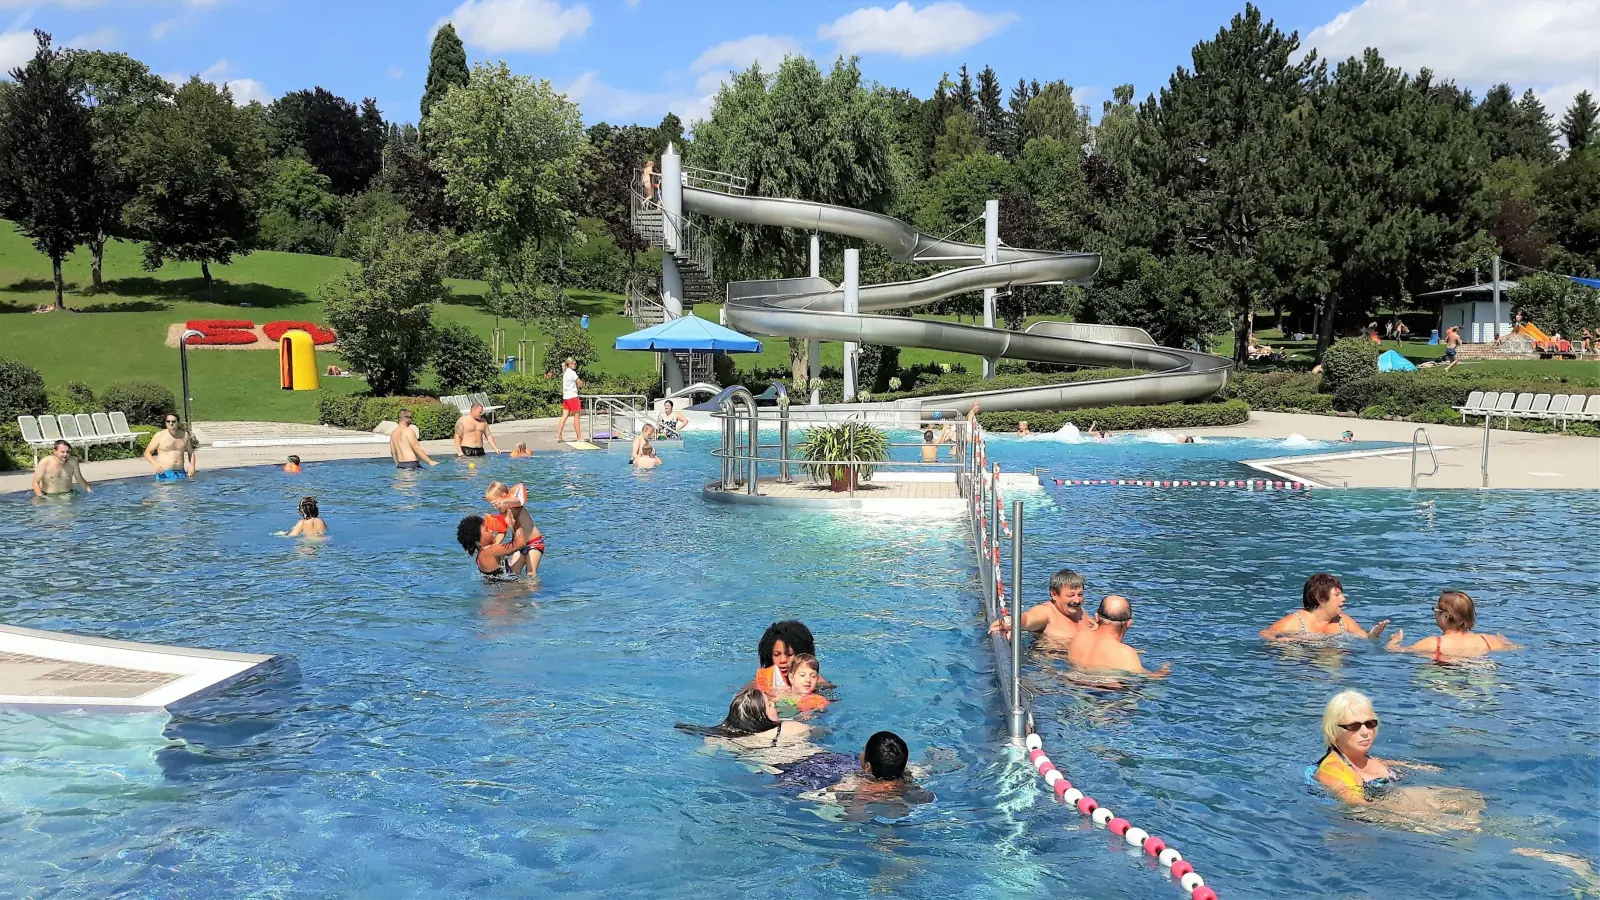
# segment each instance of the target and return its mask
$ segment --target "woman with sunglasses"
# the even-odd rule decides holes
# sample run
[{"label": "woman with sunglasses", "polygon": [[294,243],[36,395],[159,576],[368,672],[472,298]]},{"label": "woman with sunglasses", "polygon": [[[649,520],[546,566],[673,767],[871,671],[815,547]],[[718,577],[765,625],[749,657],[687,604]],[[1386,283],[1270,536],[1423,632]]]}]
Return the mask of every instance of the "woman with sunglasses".
[{"label": "woman with sunglasses", "polygon": [[1398,630],[1390,637],[1387,650],[1427,654],[1437,663],[1483,656],[1491,652],[1521,649],[1501,634],[1486,635],[1475,631],[1475,607],[1472,598],[1466,592],[1447,590],[1441,593],[1435,605],[1434,612],[1441,634],[1430,638],[1424,638],[1408,646],[1403,645],[1403,631]]},{"label": "woman with sunglasses", "polygon": [[1391,768],[1393,764],[1369,755],[1380,724],[1370,699],[1354,690],[1338,693],[1328,701],[1324,712],[1322,726],[1326,747],[1325,753],[1314,767],[1315,780],[1340,799],[1357,804],[1370,804],[1400,778]]}]

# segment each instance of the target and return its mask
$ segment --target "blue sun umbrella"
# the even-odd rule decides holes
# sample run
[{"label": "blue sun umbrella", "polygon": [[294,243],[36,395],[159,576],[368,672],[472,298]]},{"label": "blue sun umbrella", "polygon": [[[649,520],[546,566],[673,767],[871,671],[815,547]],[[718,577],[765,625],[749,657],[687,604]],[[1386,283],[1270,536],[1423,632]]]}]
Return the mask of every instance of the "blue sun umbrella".
[{"label": "blue sun umbrella", "polygon": [[615,343],[615,349],[626,350],[665,352],[699,352],[756,353],[761,351],[762,345],[758,340],[696,316],[686,315],[673,320],[619,337]]}]

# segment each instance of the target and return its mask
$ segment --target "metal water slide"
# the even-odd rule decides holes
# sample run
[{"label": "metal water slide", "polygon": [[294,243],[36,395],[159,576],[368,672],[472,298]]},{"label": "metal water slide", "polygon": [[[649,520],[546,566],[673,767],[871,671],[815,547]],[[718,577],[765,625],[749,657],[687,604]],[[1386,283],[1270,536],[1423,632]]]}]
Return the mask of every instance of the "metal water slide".
[{"label": "metal water slide", "polygon": [[865,312],[915,307],[967,291],[1049,283],[1088,284],[1100,265],[1100,255],[1000,247],[996,263],[982,265],[983,246],[923,235],[897,218],[851,208],[800,200],[744,196],[685,185],[682,190],[683,211],[737,222],[838,234],[885,246],[896,260],[960,266],[923,279],[859,287],[858,312],[844,313],[844,290],[819,276],[728,283],[727,323],[743,331],[786,337],[911,347],[1078,366],[1122,367],[1148,370],[1148,374],[1036,387],[992,390],[898,401],[896,405],[964,412],[976,400],[988,411],[1158,404],[1207,397],[1224,387],[1232,361],[1209,354],[1158,346],[1142,328],[1039,321],[1023,332],[923,319],[870,315]]}]

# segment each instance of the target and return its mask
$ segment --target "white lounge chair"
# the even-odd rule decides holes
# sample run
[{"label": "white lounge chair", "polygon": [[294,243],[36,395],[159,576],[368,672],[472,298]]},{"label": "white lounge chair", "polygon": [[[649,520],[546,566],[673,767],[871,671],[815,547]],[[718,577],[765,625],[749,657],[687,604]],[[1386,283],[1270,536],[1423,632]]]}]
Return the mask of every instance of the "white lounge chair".
[{"label": "white lounge chair", "polygon": [[1588,395],[1587,401],[1579,418],[1584,421],[1600,421],[1600,394]]},{"label": "white lounge chair", "polygon": [[42,437],[52,445],[58,440],[64,439],[55,416],[49,415],[38,416],[38,422]]},{"label": "white lounge chair", "polygon": [[53,447],[54,441],[43,436],[38,419],[33,416],[18,416],[17,420],[23,439],[28,445],[33,454],[34,462],[37,463],[39,450]]},{"label": "white lounge chair", "polygon": [[1510,411],[1513,415],[1513,417],[1524,418],[1531,409],[1536,395],[1529,393],[1519,393]]},{"label": "white lounge chair", "polygon": [[491,398],[485,393],[480,392],[468,395],[470,400],[474,403],[483,407],[484,411],[490,415],[492,422],[496,412],[504,408],[504,405],[495,405],[490,402]]},{"label": "white lounge chair", "polygon": [[63,438],[76,447],[82,448],[85,460],[88,458],[88,443],[80,432],[75,417],[70,414],[62,414],[57,417],[60,432]]},{"label": "white lounge chair", "polygon": [[1468,415],[1477,415],[1482,406],[1482,402],[1486,392],[1480,390],[1471,392],[1462,406],[1452,407],[1461,414],[1464,424]]},{"label": "white lounge chair", "polygon": [[453,406],[457,409],[459,413],[464,414],[469,410],[472,404],[470,398],[466,395],[452,395],[440,397],[440,402],[444,404]]},{"label": "white lounge chair", "polygon": [[1551,402],[1552,398],[1550,394],[1537,394],[1533,399],[1532,405],[1525,414],[1525,418],[1537,418],[1541,419],[1546,418]]},{"label": "white lounge chair", "polygon": [[109,413],[109,419],[114,429],[120,434],[125,434],[133,438],[136,434],[130,427],[125,414],[120,411],[113,411]]},{"label": "white lounge chair", "polygon": [[97,432],[106,443],[128,443],[130,447],[136,446],[136,436],[133,432],[120,433],[111,422],[109,416],[103,412],[96,412],[91,415],[91,420]]},{"label": "white lounge chair", "polygon": [[1551,397],[1549,404],[1543,415],[1544,418],[1552,420],[1560,420],[1564,414],[1568,400],[1568,395],[1560,394],[1556,394]]}]

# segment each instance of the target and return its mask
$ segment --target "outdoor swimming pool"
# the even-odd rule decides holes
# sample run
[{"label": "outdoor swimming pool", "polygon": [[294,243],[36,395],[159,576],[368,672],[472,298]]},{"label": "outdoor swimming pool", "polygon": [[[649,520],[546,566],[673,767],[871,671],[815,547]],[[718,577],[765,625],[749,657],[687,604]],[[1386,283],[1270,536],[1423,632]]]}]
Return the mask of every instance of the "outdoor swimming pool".
[{"label": "outdoor swimming pool", "polygon": [[[716,476],[712,435],[696,435],[658,471],[633,474],[624,454],[574,453],[397,474],[380,461],[312,465],[296,479],[273,470],[221,472],[188,484],[110,483],[69,507],[8,499],[0,523],[0,560],[12,586],[0,608],[6,623],[145,641],[286,654],[292,662],[172,716],[0,716],[0,893],[163,896],[593,896],[621,887],[649,896],[1183,896],[1166,875],[1051,801],[1005,743],[963,522],[705,504],[698,489]],[[1396,491],[1286,494],[1052,487],[1026,501],[1030,600],[1056,567],[1078,567],[1096,596],[1114,587],[1135,601],[1134,644],[1176,668],[1172,680],[1117,697],[1069,689],[1036,658],[1028,671],[1046,744],[1076,783],[1182,849],[1224,897],[1351,894],[1454,898],[1484,870],[1501,896],[1557,896],[1576,882],[1564,870],[1508,853],[1521,845],[1594,855],[1596,670],[1592,538],[1571,522],[1592,521],[1600,506],[1586,494],[1422,494],[1433,506]],[[841,699],[826,715],[822,746],[853,753],[879,727],[904,735],[938,799],[897,823],[842,823],[671,727],[675,721],[714,723],[755,668],[755,641],[770,621],[803,618]],[[1299,772],[1314,755],[1322,700],[1346,685],[1371,692],[1385,723],[1378,753],[1444,765],[1436,783],[1474,787],[1489,798],[1484,835],[1431,838],[1357,823],[1307,795]],[[1342,574],[1360,622],[1392,614],[1418,636],[1438,587],[1459,584],[1479,600],[1481,623],[1529,645],[1488,669],[1446,671],[1368,649],[1287,652],[1264,647],[1254,631],[1295,605],[1303,576],[1324,567]],[[525,481],[551,548],[539,588],[479,582],[453,533],[490,478]],[[999,439],[990,456],[1010,470],[1044,465],[1082,477],[1246,473],[1230,459],[1275,455],[1256,446],[1078,445]],[[279,539],[303,493],[317,495],[333,537],[323,544]]]}]

